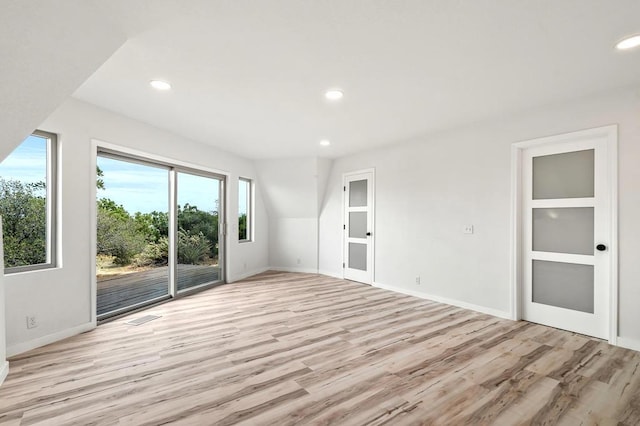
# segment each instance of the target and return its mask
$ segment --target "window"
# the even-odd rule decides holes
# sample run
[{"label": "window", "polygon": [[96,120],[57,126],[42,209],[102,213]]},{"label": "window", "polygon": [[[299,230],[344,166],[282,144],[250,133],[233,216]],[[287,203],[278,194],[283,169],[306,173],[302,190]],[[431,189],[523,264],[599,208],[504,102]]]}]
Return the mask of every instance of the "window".
[{"label": "window", "polygon": [[241,242],[246,242],[251,241],[251,224],[252,220],[251,215],[252,208],[251,204],[252,198],[252,181],[244,178],[239,178],[238,205],[238,218],[239,240]]},{"label": "window", "polygon": [[0,214],[3,218],[4,262],[7,273],[54,267],[56,258],[55,249],[56,161],[57,139],[55,134],[40,131],[36,131],[0,163]]}]

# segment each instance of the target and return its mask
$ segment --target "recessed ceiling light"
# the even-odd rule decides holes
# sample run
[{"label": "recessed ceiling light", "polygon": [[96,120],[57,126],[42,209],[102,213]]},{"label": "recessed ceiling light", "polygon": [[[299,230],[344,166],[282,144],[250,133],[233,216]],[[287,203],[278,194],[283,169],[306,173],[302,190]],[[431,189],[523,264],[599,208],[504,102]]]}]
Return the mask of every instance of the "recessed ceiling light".
[{"label": "recessed ceiling light", "polygon": [[331,144],[329,140],[325,139],[324,139],[320,141],[320,145],[323,146],[329,146]]},{"label": "recessed ceiling light", "polygon": [[337,89],[330,89],[332,90],[328,90],[325,94],[325,97],[329,100],[339,100],[343,98],[344,94],[341,90]]},{"label": "recessed ceiling light", "polygon": [[619,50],[626,50],[634,48],[640,46],[640,35],[632,35],[634,36],[627,37],[618,42],[615,47]]},{"label": "recessed ceiling light", "polygon": [[160,80],[151,80],[149,83],[152,87],[158,90],[166,91],[171,89],[171,85],[168,82]]}]

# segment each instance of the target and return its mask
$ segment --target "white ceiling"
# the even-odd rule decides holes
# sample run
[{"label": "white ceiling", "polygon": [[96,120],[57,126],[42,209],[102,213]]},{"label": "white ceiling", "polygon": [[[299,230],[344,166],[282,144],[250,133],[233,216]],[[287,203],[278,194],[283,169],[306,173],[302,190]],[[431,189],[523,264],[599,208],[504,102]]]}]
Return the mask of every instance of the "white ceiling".
[{"label": "white ceiling", "polygon": [[[493,119],[622,87],[640,85],[640,51],[616,52],[612,45],[622,37],[640,31],[640,0],[566,0],[514,1],[510,0],[326,1],[296,0],[264,1],[145,1],[105,2],[104,12],[129,34],[129,39],[105,64],[76,91],[75,97],[198,141],[208,143],[249,158],[320,156],[335,157],[482,120]],[[153,78],[167,79],[174,86],[171,92],[156,92],[146,84]],[[341,102],[331,103],[322,98],[325,89],[341,87],[346,95]],[[317,145],[325,137],[333,141],[329,149]]]}]

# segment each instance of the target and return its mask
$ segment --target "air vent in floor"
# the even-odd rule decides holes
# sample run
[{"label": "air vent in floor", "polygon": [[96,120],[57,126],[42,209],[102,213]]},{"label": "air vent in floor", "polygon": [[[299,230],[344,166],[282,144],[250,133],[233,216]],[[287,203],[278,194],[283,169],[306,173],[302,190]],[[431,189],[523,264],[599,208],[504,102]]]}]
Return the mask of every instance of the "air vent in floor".
[{"label": "air vent in floor", "polygon": [[137,326],[159,318],[160,318],[160,316],[152,315],[145,315],[145,316],[125,322],[127,323],[125,324]]}]

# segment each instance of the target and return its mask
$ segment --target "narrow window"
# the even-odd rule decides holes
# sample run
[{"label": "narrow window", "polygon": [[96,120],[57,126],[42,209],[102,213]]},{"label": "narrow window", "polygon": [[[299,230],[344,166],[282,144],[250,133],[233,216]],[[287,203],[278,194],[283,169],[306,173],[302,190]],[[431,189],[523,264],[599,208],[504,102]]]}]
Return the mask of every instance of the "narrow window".
[{"label": "narrow window", "polygon": [[3,220],[4,254],[4,265],[7,273],[55,267],[56,261],[56,222],[55,217],[56,195],[56,164],[57,138],[55,134],[36,130],[0,163],[0,214]]},{"label": "narrow window", "polygon": [[252,216],[251,218],[252,207],[251,203],[252,199],[252,181],[245,178],[239,178],[238,207],[238,217],[239,239],[240,242],[247,242],[251,241],[252,229],[251,230]]}]

